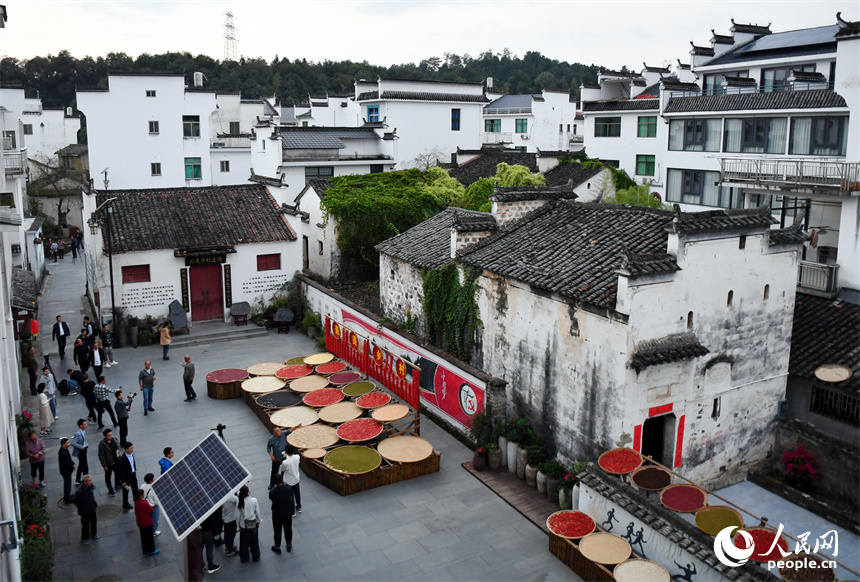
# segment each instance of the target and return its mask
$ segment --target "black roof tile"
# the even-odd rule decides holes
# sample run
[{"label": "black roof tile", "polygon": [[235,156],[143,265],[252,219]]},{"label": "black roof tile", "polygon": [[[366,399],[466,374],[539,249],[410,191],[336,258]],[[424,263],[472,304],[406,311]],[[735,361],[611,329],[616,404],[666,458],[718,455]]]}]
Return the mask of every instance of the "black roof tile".
[{"label": "black roof tile", "polygon": [[428,92],[398,91],[383,91],[380,98],[378,91],[360,93],[357,98],[357,101],[368,100],[387,99],[404,100],[427,101],[464,102],[486,103],[490,100],[484,95]]},{"label": "black roof tile", "polygon": [[[512,165],[521,165],[527,167],[532,174],[538,172],[536,154],[513,151],[497,152],[491,152],[482,149],[479,156],[449,171],[449,174],[466,187],[483,178],[491,178],[496,175],[498,164],[505,163]],[[460,153],[471,153],[459,149]]]},{"label": "black roof tile", "polygon": [[697,46],[691,41],[690,43],[692,47],[690,53],[694,55],[707,56],[714,56],[716,51],[711,47],[703,47]]},{"label": "black roof tile", "polygon": [[537,200],[572,200],[577,197],[572,188],[568,183],[556,186],[525,186],[503,187],[495,186],[493,194],[490,196],[490,200],[501,202],[511,202]]},{"label": "black roof tile", "polygon": [[623,110],[659,110],[659,99],[626,99],[624,100],[590,101],[583,102],[582,107],[582,112],[622,111]]},{"label": "black roof tile", "polygon": [[724,111],[801,109],[836,108],[847,108],[847,104],[844,98],[833,90],[810,90],[806,91],[756,93],[738,93],[719,95],[709,95],[686,97],[674,97],[670,99],[665,109],[665,113],[716,112]]},{"label": "black roof tile", "polygon": [[839,31],[834,36],[838,38],[843,37],[847,37],[856,35],[860,35],[860,21],[847,21],[841,18],[841,12],[838,12],[836,16],[839,27]]},{"label": "black roof tile", "polygon": [[621,267],[620,270],[625,271],[632,277],[657,274],[670,273],[682,270],[677,264],[677,256],[667,253],[635,253],[623,248]]},{"label": "black roof tile", "polygon": [[860,388],[860,306],[842,301],[797,294],[795,304],[789,367],[789,374],[805,378],[814,378],[814,372],[819,366],[827,364],[841,364],[853,369],[853,376],[844,382],[831,385],[834,387],[847,389],[853,392]]},{"label": "black roof tile", "polygon": [[458,211],[455,209],[453,220],[453,227],[459,232],[479,232],[496,230],[498,226],[494,216],[489,213],[474,212],[464,210]]},{"label": "black roof tile", "polygon": [[693,333],[686,333],[672,335],[655,340],[642,341],[637,347],[632,356],[630,366],[638,372],[647,367],[657,365],[693,359],[708,354],[709,350],[701,344]]},{"label": "black roof tile", "polygon": [[770,24],[765,26],[750,24],[736,23],[733,18],[731,21],[733,26],[729,29],[733,32],[750,33],[750,34],[763,35],[771,34],[770,28]]},{"label": "black roof tile", "polygon": [[674,204],[675,219],[672,226],[675,232],[682,234],[695,234],[699,233],[749,229],[765,229],[778,222],[773,217],[769,208],[764,205],[756,208],[737,210],[715,210],[689,213],[681,211],[679,205]]},{"label": "black roof tile", "polygon": [[601,172],[603,168],[599,166],[593,166],[589,168],[585,168],[577,161],[567,163],[558,165],[544,174],[547,186],[558,186],[572,183],[572,187],[575,188],[589,180]]},{"label": "black roof tile", "polygon": [[769,232],[769,246],[788,244],[800,244],[806,241],[811,237],[802,231],[800,225],[800,224],[781,229],[771,229]]},{"label": "black roof tile", "polygon": [[169,249],[197,249],[228,246],[242,244],[296,240],[296,235],[284,219],[275,200],[263,185],[246,185],[192,188],[113,191],[98,192],[98,204],[113,196],[117,198],[113,203],[111,246],[114,253]]},{"label": "black roof tile", "polygon": [[38,309],[38,290],[34,273],[30,271],[19,268],[12,268],[12,274],[11,297],[11,307],[21,309],[33,312]]}]

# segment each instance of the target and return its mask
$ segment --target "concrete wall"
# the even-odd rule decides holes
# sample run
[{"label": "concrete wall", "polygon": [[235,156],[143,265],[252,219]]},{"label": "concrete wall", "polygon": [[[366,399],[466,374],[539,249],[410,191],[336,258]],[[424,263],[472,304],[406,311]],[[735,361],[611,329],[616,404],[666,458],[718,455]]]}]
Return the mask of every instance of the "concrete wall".
[{"label": "concrete wall", "polygon": [[786,397],[788,401],[788,418],[795,419],[812,425],[822,433],[842,440],[856,447],[860,446],[860,431],[857,426],[819,414],[810,410],[811,400],[814,380],[795,376],[790,376],[787,384]]}]

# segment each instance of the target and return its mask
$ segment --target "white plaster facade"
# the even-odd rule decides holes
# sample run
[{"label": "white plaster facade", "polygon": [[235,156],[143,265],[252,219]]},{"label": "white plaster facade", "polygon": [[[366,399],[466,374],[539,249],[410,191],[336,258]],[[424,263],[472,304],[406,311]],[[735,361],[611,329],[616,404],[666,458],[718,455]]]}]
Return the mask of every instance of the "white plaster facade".
[{"label": "white plaster facade", "polygon": [[7,123],[4,132],[4,138],[10,139],[14,145],[13,149],[27,148],[29,157],[47,161],[56,157],[56,152],[67,145],[77,143],[81,121],[79,115],[72,113],[71,108],[44,108],[40,98],[26,98],[24,88],[0,88],[0,104],[16,119],[16,123]]},{"label": "white plaster facade", "polygon": [[483,120],[482,145],[501,145],[530,152],[545,151],[575,151],[579,149],[578,130],[582,122],[576,119],[577,103],[571,102],[569,93],[564,91],[544,90],[539,95],[507,95],[496,99],[483,108]]}]

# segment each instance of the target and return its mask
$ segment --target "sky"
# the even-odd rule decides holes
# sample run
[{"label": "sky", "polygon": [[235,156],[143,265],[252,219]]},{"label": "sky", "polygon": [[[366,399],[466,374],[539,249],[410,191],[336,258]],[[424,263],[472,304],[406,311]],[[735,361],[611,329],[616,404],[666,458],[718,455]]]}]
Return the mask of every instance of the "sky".
[{"label": "sky", "polygon": [[304,0],[300,1],[128,0],[5,0],[8,16],[6,28],[0,31],[0,55],[26,59],[67,50],[75,57],[104,56],[110,52],[123,52],[135,58],[141,53],[186,52],[224,59],[226,11],[234,13],[237,56],[288,59],[365,61],[380,66],[413,62],[450,53],[475,56],[488,50],[499,52],[507,48],[517,57],[534,50],[552,59],[618,68],[624,65],[639,70],[643,62],[656,67],[679,58],[689,63],[690,41],[709,47],[711,30],[728,35],[732,17],[740,23],[771,24],[773,32],[833,24],[838,11],[846,20],[860,20],[860,4],[857,0],[753,1],[612,1],[434,1],[386,0],[368,1]]}]

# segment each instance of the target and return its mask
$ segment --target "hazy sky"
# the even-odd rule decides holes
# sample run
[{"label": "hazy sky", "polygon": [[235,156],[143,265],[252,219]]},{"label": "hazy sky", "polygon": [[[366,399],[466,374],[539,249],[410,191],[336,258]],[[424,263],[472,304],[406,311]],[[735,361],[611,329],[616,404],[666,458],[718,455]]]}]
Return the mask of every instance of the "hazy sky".
[{"label": "hazy sky", "polygon": [[182,51],[223,59],[226,11],[234,13],[238,55],[271,59],[276,55],[290,59],[367,61],[378,66],[414,62],[448,52],[475,56],[489,49],[499,52],[507,46],[515,56],[534,50],[554,59],[618,68],[625,64],[637,70],[643,61],[656,67],[669,60],[689,61],[689,41],[708,46],[712,27],[719,33],[728,34],[732,18],[744,23],[772,24],[772,30],[777,31],[832,24],[838,11],[848,20],[860,20],[860,3],[856,0],[834,1],[622,1],[432,1],[334,1],[330,0],[268,1],[245,0],[230,2],[203,0],[147,1],[5,0],[9,19],[0,35],[0,54],[23,59],[67,50],[75,56],[104,56],[109,52],[124,52],[134,57],[140,54]]}]

